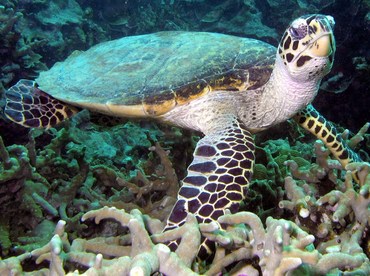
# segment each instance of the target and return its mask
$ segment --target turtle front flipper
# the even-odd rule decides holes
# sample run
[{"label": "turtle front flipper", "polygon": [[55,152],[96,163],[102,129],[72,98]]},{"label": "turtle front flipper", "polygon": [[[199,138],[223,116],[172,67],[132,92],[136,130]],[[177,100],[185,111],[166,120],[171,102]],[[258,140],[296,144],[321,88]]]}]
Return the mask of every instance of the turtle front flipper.
[{"label": "turtle front flipper", "polygon": [[338,133],[335,127],[331,122],[326,120],[312,105],[308,105],[305,109],[301,111],[295,116],[295,120],[304,128],[313,134],[319,139],[323,141],[326,146],[331,152],[334,156],[341,164],[344,168],[348,163],[361,161],[360,157],[351,149],[349,147]]},{"label": "turtle front flipper", "polygon": [[[199,141],[194,152],[194,158],[188,169],[187,175],[184,179],[178,195],[177,201],[169,217],[165,231],[178,227],[184,223],[188,213],[193,213],[197,218],[198,222],[208,222],[215,221],[228,209],[232,212],[237,211],[240,201],[244,198],[247,186],[250,180],[255,157],[254,152],[254,141],[249,131],[237,120],[233,119],[227,125],[219,123],[220,128],[209,133]],[[198,257],[204,259],[211,255],[211,245],[209,241],[204,240],[199,250]],[[177,242],[173,242],[169,245],[172,250],[177,249]]]},{"label": "turtle front flipper", "polygon": [[21,80],[5,92],[6,102],[4,110],[6,117],[12,121],[25,127],[40,128],[48,128],[52,127],[75,114],[77,109],[56,99],[37,88],[36,82],[28,80]]}]

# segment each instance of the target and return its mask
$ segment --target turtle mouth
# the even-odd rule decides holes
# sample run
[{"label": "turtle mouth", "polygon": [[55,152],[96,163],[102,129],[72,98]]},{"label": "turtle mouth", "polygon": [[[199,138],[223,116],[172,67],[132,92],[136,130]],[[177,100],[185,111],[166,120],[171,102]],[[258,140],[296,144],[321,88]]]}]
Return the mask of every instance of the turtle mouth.
[{"label": "turtle mouth", "polygon": [[[306,47],[300,51],[298,55],[294,58],[292,62],[297,62],[301,64],[302,60],[306,61],[312,58],[328,58],[331,64],[333,61],[333,57],[336,49],[334,37],[332,32],[323,32],[322,34],[315,38],[310,41],[306,42]],[[301,65],[297,65],[300,67]]]},{"label": "turtle mouth", "polygon": [[309,44],[308,49],[307,49],[311,56],[318,57],[327,57],[331,55],[335,52],[335,44],[333,34],[330,32],[326,32],[328,33],[324,33],[317,38]]}]

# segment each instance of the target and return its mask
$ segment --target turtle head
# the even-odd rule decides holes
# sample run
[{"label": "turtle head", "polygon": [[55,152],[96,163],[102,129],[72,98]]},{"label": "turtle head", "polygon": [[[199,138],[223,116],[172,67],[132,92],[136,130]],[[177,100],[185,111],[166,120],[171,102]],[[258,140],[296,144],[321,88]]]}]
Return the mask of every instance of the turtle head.
[{"label": "turtle head", "polygon": [[292,22],[287,29],[284,34],[278,48],[278,56],[287,68],[290,75],[294,78],[300,81],[319,80],[329,72],[332,66],[336,47],[333,33],[334,21],[333,17],[318,14],[302,16]]}]

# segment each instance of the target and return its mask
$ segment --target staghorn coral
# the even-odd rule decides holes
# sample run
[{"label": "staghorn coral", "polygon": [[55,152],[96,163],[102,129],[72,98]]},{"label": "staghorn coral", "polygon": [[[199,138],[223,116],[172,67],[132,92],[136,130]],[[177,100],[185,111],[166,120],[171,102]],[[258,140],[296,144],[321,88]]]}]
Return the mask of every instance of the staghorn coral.
[{"label": "staghorn coral", "polygon": [[[5,146],[0,137],[0,209],[4,214],[1,225],[2,254],[7,255],[9,250],[19,252],[37,247],[42,240],[37,232],[31,231],[49,220],[62,219],[68,223],[66,227],[72,237],[79,236],[87,226],[79,222],[84,211],[98,208],[106,204],[112,206],[119,203],[129,202],[135,197],[136,191],[130,191],[118,181],[135,182],[135,175],[138,170],[144,175],[148,175],[146,179],[152,188],[149,193],[145,193],[137,197],[137,203],[132,202],[133,208],[140,208],[149,214],[162,218],[166,217],[172,205],[176,191],[177,180],[172,163],[164,149],[156,142],[158,137],[163,137],[159,130],[151,129],[150,137],[138,126],[130,123],[116,127],[102,129],[102,132],[96,132],[96,126],[80,122],[85,130],[77,129],[73,122],[65,128],[43,132],[34,130],[29,133],[29,141],[27,145],[17,145]],[[110,143],[109,147],[114,149],[115,155],[103,155],[86,144],[94,141],[94,136],[97,140],[104,139]],[[129,132],[139,134],[136,141],[130,137]],[[40,227],[37,231],[41,231],[43,236],[48,236],[45,228]],[[120,148],[123,144],[128,144],[122,156]],[[17,218],[20,216],[24,218],[19,225]],[[133,167],[132,162],[141,164],[137,167]],[[112,137],[122,137],[114,141]],[[76,117],[77,122],[82,118]],[[42,149],[38,148],[42,144]]]},{"label": "staghorn coral", "polygon": [[[292,175],[285,178],[285,183],[286,199],[279,202],[279,207],[293,212],[295,216],[295,222],[304,229],[312,233],[318,238],[322,240],[333,239],[338,236],[338,232],[342,231],[346,228],[354,227],[357,221],[364,232],[367,231],[368,221],[370,216],[369,209],[370,205],[369,196],[369,163],[364,162],[348,164],[344,171],[336,161],[331,159],[328,152],[319,141],[315,141],[315,147],[316,163],[303,167],[299,167],[295,161],[291,160],[285,162]],[[349,140],[349,145],[356,147],[360,141],[362,141],[369,126],[368,122],[360,131]],[[343,137],[347,137],[347,132],[345,132]],[[356,181],[352,180],[354,176]]]},{"label": "staghorn coral", "polygon": [[[99,273],[149,275],[157,271],[169,275],[215,275],[222,273],[256,275],[284,275],[288,272],[318,274],[351,272],[365,275],[370,273],[369,250],[362,238],[368,235],[370,168],[366,162],[349,164],[346,171],[331,165],[333,161],[319,143],[314,149],[315,159],[307,152],[305,158],[316,162],[299,160],[299,145],[288,146],[286,141],[268,141],[261,152],[268,153],[264,162],[265,174],[271,183],[284,177],[285,188],[281,190],[274,200],[280,200],[280,210],[289,210],[289,212],[271,212],[264,227],[264,220],[250,212],[240,212],[234,215],[228,214],[219,219],[219,223],[226,226],[223,230],[216,223],[200,224],[190,215],[187,222],[183,227],[162,233],[164,223],[150,216],[137,210],[148,191],[161,190],[164,179],[176,179],[166,151],[157,144],[149,149],[159,154],[158,167],[149,174],[142,174],[129,181],[122,171],[117,171],[114,167],[100,164],[90,165],[84,160],[84,148],[78,138],[78,131],[72,122],[68,130],[53,131],[54,137],[42,151],[34,147],[38,142],[37,133],[31,133],[27,153],[30,166],[44,174],[52,169],[54,176],[64,177],[63,166],[73,173],[79,169],[80,175],[73,176],[72,181],[58,180],[46,198],[39,197],[32,191],[27,192],[44,217],[67,220],[54,226],[56,230],[38,230],[51,241],[39,240],[36,244],[37,233],[18,238],[25,243],[34,243],[34,247],[18,246],[16,251],[19,256],[6,259],[0,262],[1,272],[23,273],[23,262],[34,263],[33,271],[39,273],[52,273],[76,275],[95,275]],[[215,257],[211,264],[198,263],[195,259],[201,235],[217,242]],[[8,171],[13,153],[8,147],[0,146],[0,156]],[[120,208],[127,205],[129,213],[119,209],[106,207],[83,214],[84,210],[95,209],[110,202],[114,205],[125,196],[128,201],[116,206]],[[172,254],[165,244],[169,241],[181,238],[179,250]],[[12,248],[13,242],[5,227],[1,239],[8,240],[8,250]],[[86,131],[93,130],[93,125],[76,120]],[[365,132],[361,131],[353,140],[353,146],[357,146]],[[360,188],[353,184],[352,173],[357,172]],[[142,163],[142,171],[148,170],[145,165],[152,167],[154,159]],[[97,188],[97,181],[105,191],[114,191],[104,196]],[[296,169],[292,164],[288,157],[292,157],[300,164]],[[288,171],[283,170],[285,161],[293,176],[287,176]],[[123,187],[130,189],[131,196],[123,191]],[[142,182],[143,186],[139,187],[132,184]],[[90,162],[102,156],[98,153]],[[93,217],[98,225],[90,224]],[[150,213],[150,209],[140,208]],[[78,221],[82,217],[84,225]],[[113,127],[113,133],[119,129]],[[61,156],[70,162],[61,160]]]},{"label": "staghorn coral", "polygon": [[[195,252],[200,243],[200,233],[196,226],[196,219],[190,215],[188,220],[178,233],[177,237],[183,237],[179,247],[179,251],[183,251],[185,255],[171,253],[168,247],[163,244],[154,245],[149,235],[154,231],[158,231],[159,220],[151,219],[146,215],[142,215],[138,210],[134,210],[129,214],[115,208],[109,208],[105,207],[99,210],[89,212],[83,216],[83,220],[94,218],[98,224],[102,219],[112,218],[116,220],[123,226],[129,227],[130,235],[126,240],[129,246],[119,243],[125,243],[124,239],[113,239],[109,238],[97,240],[87,241],[79,239],[74,240],[71,245],[68,240],[68,236],[64,229],[65,221],[59,221],[55,229],[54,235],[48,244],[27,254],[23,258],[30,257],[35,258],[37,264],[47,259],[50,264],[49,269],[42,269],[37,272],[40,272],[61,275],[65,275],[64,265],[67,263],[76,263],[90,268],[86,272],[81,275],[95,275],[99,273],[110,273],[116,275],[149,275],[156,271],[160,271],[169,275],[175,271],[188,275],[197,275],[188,268],[196,254],[187,254],[190,252]],[[19,258],[11,264],[0,269],[2,273],[11,271],[14,273],[19,273],[23,271],[19,268]],[[103,259],[107,255],[111,257],[118,257],[113,259]],[[78,272],[74,271],[72,275],[80,275]],[[194,235],[199,235],[196,240]],[[189,255],[193,255],[192,259]]]},{"label": "staghorn coral", "polygon": [[[106,166],[98,165],[91,167],[92,171],[95,177],[101,181],[105,186],[112,187],[113,195],[106,199],[99,198],[100,205],[105,206],[113,206],[119,208],[124,208],[128,211],[134,209],[138,209],[145,213],[150,214],[158,219],[165,220],[171,209],[176,199],[178,188],[178,179],[167,153],[158,143],[148,149],[154,152],[159,156],[160,162],[159,167],[152,163],[155,160],[150,160],[140,169],[136,170],[136,175],[129,181],[125,180],[128,178],[121,173]],[[150,175],[146,176],[145,170]]]},{"label": "staghorn coral", "polygon": [[[86,271],[81,273],[76,270],[69,275],[94,275],[102,273],[116,275],[150,275],[155,272],[159,272],[169,275],[215,275],[230,269],[230,265],[233,265],[229,273],[255,275],[260,271],[265,275],[284,275],[288,272],[303,268],[306,273],[321,274],[342,270],[349,270],[353,272],[366,274],[370,273],[370,264],[360,245],[361,236],[365,229],[356,223],[352,229],[354,235],[344,232],[340,235],[340,247],[333,245],[339,238],[322,243],[317,249],[314,244],[316,238],[303,230],[296,224],[290,221],[269,217],[266,222],[266,229],[256,214],[248,212],[240,212],[236,214],[227,214],[219,218],[218,222],[229,226],[224,230],[218,229],[217,223],[202,224],[198,225],[196,220],[190,213],[185,224],[177,229],[161,233],[164,226],[159,220],[153,219],[137,210],[133,210],[129,213],[115,208],[104,208],[86,213],[81,219],[86,220],[93,218],[97,224],[108,219],[112,219],[128,229],[128,234],[121,236],[96,238],[88,240],[78,238],[70,242],[64,228],[65,222],[60,220],[54,231],[54,235],[48,244],[27,254],[0,262],[0,272],[22,273],[20,262],[26,258],[36,259],[36,263],[40,263],[46,259],[49,263],[49,269],[41,268],[38,272],[63,275],[77,264],[86,267]],[[213,262],[200,273],[196,267],[192,268],[200,241],[201,234],[212,240],[217,241],[216,257]],[[163,242],[181,238],[180,246],[175,253],[171,253],[168,247]],[[250,261],[254,258],[259,258],[258,267]]]}]

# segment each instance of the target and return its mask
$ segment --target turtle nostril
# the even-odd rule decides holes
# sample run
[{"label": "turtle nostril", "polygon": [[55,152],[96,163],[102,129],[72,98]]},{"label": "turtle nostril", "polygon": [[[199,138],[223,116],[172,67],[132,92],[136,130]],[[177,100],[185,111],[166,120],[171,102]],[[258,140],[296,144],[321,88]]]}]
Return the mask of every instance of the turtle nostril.
[{"label": "turtle nostril", "polygon": [[301,27],[297,28],[291,27],[289,30],[289,31],[293,38],[299,40],[305,37],[307,33],[306,29]]}]

